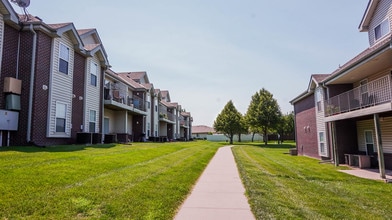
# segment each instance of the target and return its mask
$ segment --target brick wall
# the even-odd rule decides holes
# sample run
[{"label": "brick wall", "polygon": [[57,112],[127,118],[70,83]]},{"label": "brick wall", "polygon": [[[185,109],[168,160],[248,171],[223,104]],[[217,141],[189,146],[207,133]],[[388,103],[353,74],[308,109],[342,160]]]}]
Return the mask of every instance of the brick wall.
[{"label": "brick wall", "polygon": [[298,155],[304,155],[317,158],[322,158],[318,155],[317,132],[316,117],[316,113],[314,101],[314,95],[311,95],[298,102],[294,104],[295,114],[296,143],[297,143]]},{"label": "brick wall", "polygon": [[[86,58],[81,55],[77,53],[75,53],[74,58],[74,64],[73,87],[73,93],[75,97],[72,102],[72,125],[71,136],[73,140],[76,140],[76,136],[77,132],[81,132],[82,130],[80,126],[83,125],[83,116],[85,115],[83,107],[84,107],[84,100],[79,100],[79,96],[84,97],[85,97],[84,91],[85,85],[85,68]],[[85,125],[83,126],[87,126],[89,125]]]}]

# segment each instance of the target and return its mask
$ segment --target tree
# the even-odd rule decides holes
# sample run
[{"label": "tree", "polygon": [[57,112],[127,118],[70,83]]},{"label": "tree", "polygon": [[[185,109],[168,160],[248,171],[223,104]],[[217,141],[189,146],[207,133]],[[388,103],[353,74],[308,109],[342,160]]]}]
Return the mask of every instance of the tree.
[{"label": "tree", "polygon": [[251,130],[256,131],[261,131],[263,135],[265,144],[266,146],[268,142],[268,132],[273,129],[276,129],[279,123],[281,116],[280,108],[276,100],[271,93],[263,88],[258,92],[252,96],[251,102],[248,108],[246,115],[246,119]]},{"label": "tree", "polygon": [[241,115],[240,123],[240,127],[238,133],[238,142],[241,142],[241,135],[244,134],[248,134],[249,132],[249,128],[246,121],[245,116],[243,116]]},{"label": "tree", "polygon": [[242,116],[240,112],[238,112],[234,105],[232,101],[230,100],[225,106],[221,113],[219,114],[214,122],[214,130],[223,134],[230,139],[230,144],[233,144],[233,136],[238,133],[241,129],[241,118]]}]

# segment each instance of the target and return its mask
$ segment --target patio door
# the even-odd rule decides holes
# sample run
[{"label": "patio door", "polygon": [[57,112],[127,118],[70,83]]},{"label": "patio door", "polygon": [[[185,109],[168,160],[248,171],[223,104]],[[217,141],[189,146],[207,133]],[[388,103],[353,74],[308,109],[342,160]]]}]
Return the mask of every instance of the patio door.
[{"label": "patio door", "polygon": [[373,155],[374,153],[374,146],[373,135],[373,131],[371,130],[366,130],[365,133],[365,138],[366,154],[369,155]]}]

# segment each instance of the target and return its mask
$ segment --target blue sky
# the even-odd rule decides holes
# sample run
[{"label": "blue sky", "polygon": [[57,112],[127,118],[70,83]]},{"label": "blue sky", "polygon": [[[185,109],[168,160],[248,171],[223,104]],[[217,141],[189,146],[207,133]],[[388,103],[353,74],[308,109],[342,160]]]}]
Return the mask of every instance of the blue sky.
[{"label": "blue sky", "polygon": [[[96,28],[102,40],[113,70],[117,72],[130,71],[147,71],[150,80],[156,88],[169,91],[173,102],[177,102],[193,115],[195,125],[205,125],[212,126],[215,119],[229,100],[233,101],[237,109],[242,113],[246,112],[252,95],[263,88],[271,92],[284,113],[293,111],[289,101],[307,89],[311,73],[330,73],[362,51],[369,46],[367,33],[358,32],[358,27],[369,0],[315,0],[278,1],[256,0],[181,0],[151,1],[119,0],[115,1],[79,0],[59,1],[31,0],[28,12],[43,19],[47,24],[56,23],[73,22],[77,29]],[[15,5],[15,10],[21,14],[20,9]]]}]

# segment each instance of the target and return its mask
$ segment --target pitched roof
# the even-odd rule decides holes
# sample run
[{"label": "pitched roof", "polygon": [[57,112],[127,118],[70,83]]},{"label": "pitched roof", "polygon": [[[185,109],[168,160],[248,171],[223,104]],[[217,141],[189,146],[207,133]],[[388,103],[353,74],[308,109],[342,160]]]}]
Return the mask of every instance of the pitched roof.
[{"label": "pitched roof", "polygon": [[132,79],[126,74],[122,73],[118,73],[117,75],[122,79],[128,83],[130,85],[136,89],[145,89],[147,88],[142,85],[136,82]]},{"label": "pitched roof", "polygon": [[195,125],[197,126],[192,126],[192,133],[196,134],[207,133],[215,133],[215,130],[211,127],[204,125]]},{"label": "pitched roof", "polygon": [[331,74],[312,74],[310,78],[309,84],[307,90],[303,92],[299,95],[294,98],[294,99],[289,102],[292,104],[293,104],[305,98],[314,93],[314,90],[317,86],[319,84]]},{"label": "pitched roof", "polygon": [[321,82],[331,74],[313,74],[312,77],[315,81],[319,83]]},{"label": "pitched roof", "polygon": [[358,31],[364,32],[368,31],[369,25],[372,18],[375,12],[377,6],[380,1],[381,0],[369,0],[367,7],[358,28],[360,30]]}]

